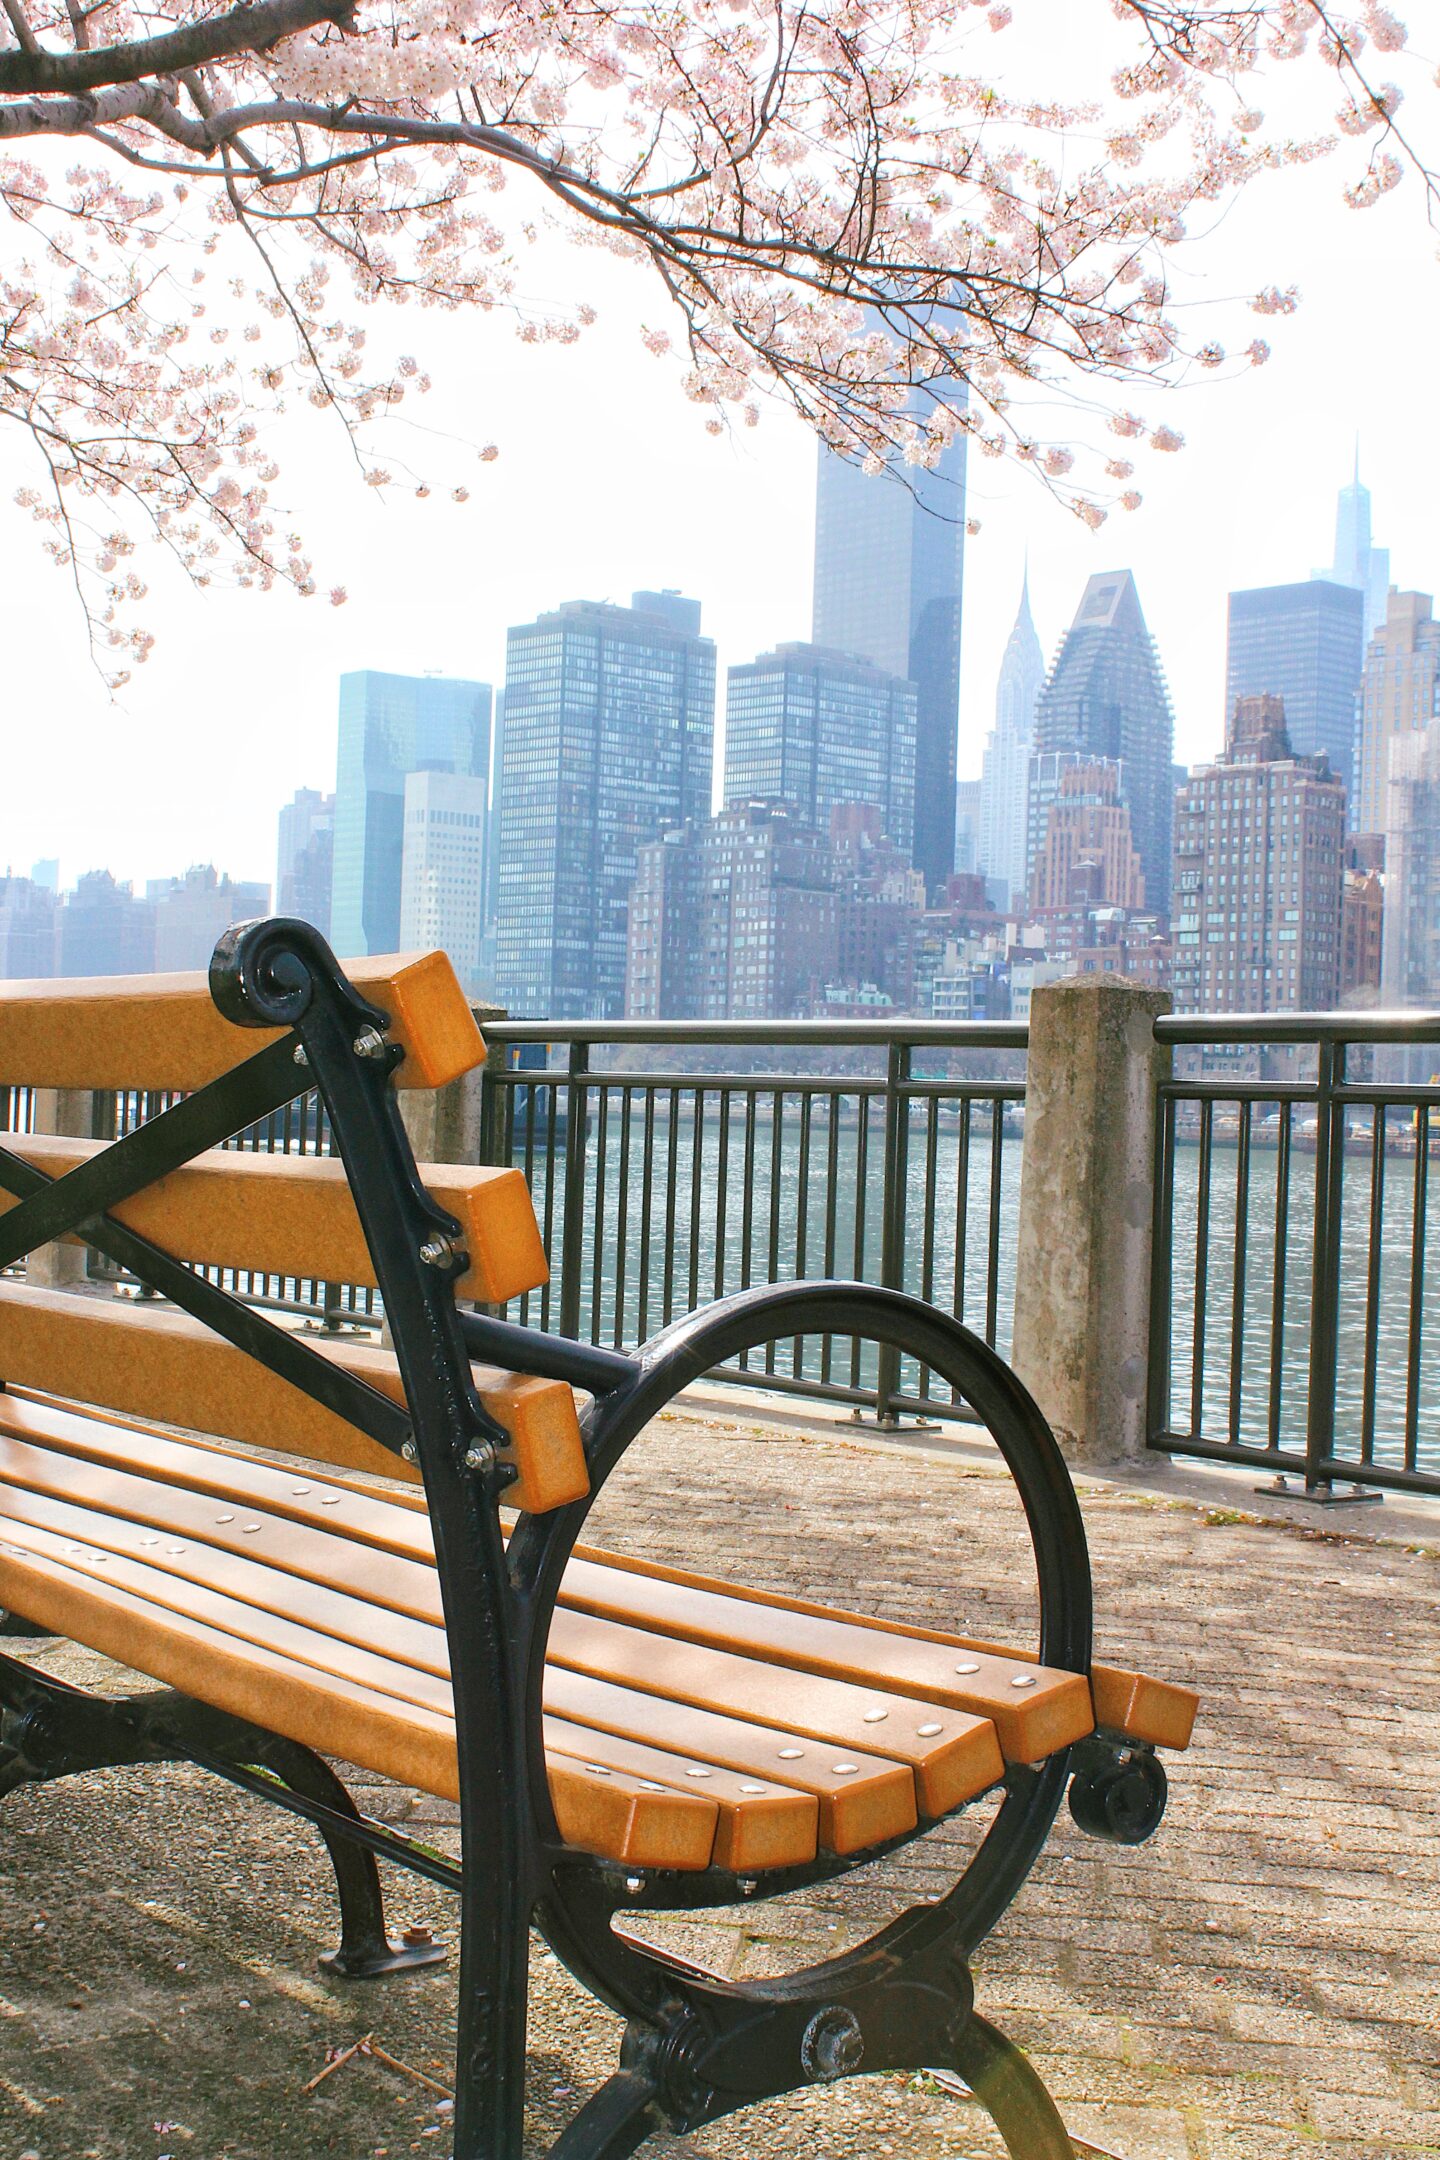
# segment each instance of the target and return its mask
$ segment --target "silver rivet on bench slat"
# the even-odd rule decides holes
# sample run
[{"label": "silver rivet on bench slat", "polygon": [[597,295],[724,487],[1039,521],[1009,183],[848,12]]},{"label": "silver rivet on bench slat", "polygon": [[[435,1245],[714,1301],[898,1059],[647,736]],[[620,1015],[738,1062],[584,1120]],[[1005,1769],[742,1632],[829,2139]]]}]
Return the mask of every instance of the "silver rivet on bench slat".
[{"label": "silver rivet on bench slat", "polygon": [[640,1780],[640,1790],[655,1793],[663,1792],[666,1788],[658,1783],[646,1780]]},{"label": "silver rivet on bench slat", "polygon": [[338,1493],[321,1496],[321,1505],[326,1506],[332,1506],[337,1505],[342,1496]]},{"label": "silver rivet on bench slat", "polygon": [[778,1750],[779,1758],[783,1760],[797,1760],[802,1758],[805,1751],[797,1747],[785,1747]]},{"label": "silver rivet on bench slat", "polygon": [[241,1523],[241,1528],[242,1534],[255,1534],[260,1530],[261,1526],[259,1522],[252,1522]]},{"label": "silver rivet on bench slat", "polygon": [[978,1662],[966,1661],[957,1664],[954,1669],[957,1674],[964,1675],[973,1675],[981,1671]]},{"label": "silver rivet on bench slat", "polygon": [[864,1722],[873,1724],[883,1721],[888,1717],[888,1711],[883,1708],[873,1708],[864,1712]]},{"label": "silver rivet on bench slat", "polygon": [[692,1778],[705,1779],[710,1777],[712,1773],[708,1767],[687,1767],[685,1775]]},{"label": "silver rivet on bench slat", "polygon": [[740,1790],[743,1794],[763,1795],[767,1789],[764,1785],[755,1783],[742,1783]]},{"label": "silver rivet on bench slat", "polygon": [[232,1522],[236,1519],[232,1511],[220,1514],[215,1518],[217,1525],[224,1525]]},{"label": "silver rivet on bench slat", "polygon": [[931,1721],[917,1726],[917,1734],[922,1737],[933,1737],[939,1735],[944,1730],[940,1723]]},{"label": "silver rivet on bench slat", "polygon": [[161,1541],[157,1535],[143,1536],[139,1541],[142,1547],[153,1547]]},{"label": "silver rivet on bench slat", "polygon": [[1027,1674],[1014,1677],[1011,1682],[1012,1687],[1019,1689],[1029,1689],[1038,1684],[1036,1675]]},{"label": "silver rivet on bench slat", "polygon": [[166,1553],[171,1556],[178,1556],[183,1554],[187,1549],[184,1544],[170,1544],[165,1547]]},{"label": "silver rivet on bench slat", "polygon": [[584,1766],[587,1771],[602,1777],[610,1775],[610,1771],[606,1766],[594,1763],[586,1763]]},{"label": "silver rivet on bench slat", "polygon": [[312,1488],[307,1484],[293,1485],[291,1491],[293,1496],[306,1496],[311,1492]]},{"label": "silver rivet on bench slat", "polygon": [[845,1776],[858,1773],[858,1765],[842,1761],[832,1765],[833,1774]]}]

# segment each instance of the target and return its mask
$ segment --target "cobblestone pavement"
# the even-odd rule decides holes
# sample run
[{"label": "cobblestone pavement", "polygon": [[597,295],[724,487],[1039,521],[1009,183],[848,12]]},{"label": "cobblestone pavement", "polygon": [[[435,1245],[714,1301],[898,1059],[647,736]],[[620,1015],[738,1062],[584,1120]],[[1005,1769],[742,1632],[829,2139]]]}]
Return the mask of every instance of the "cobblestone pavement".
[{"label": "cobblestone pavement", "polygon": [[[1191,1754],[1172,1762],[1172,1807],[1153,1845],[1130,1851],[1088,1842],[1062,1817],[1045,1856],[977,1962],[979,2005],[1033,2053],[1078,2144],[1136,2160],[1394,2160],[1440,2149],[1440,1514],[1432,1550],[1371,1541],[1372,1518],[1312,1532],[1096,1485],[1082,1492],[1096,1575],[1099,1653],[1198,1687],[1204,1706]],[[316,1976],[314,1957],[334,1928],[327,1878],[306,1835],[196,1772],[111,1772],[11,1797],[0,1821],[0,2160],[365,2160],[450,2150],[436,2092],[376,2059],[356,2055],[306,2095],[329,2052],[371,2033],[393,2057],[432,2078],[447,2078],[455,1983],[449,1971],[348,1987]],[[605,1499],[596,1542],[925,1624],[1032,1640],[1033,1594],[1024,1530],[1008,1484],[985,1457],[888,1453],[830,1434],[767,1429],[740,1412],[702,1418],[674,1412],[653,1429]],[[1001,2150],[974,2106],[921,2080],[874,2079],[786,2100],[661,2150],[713,2160],[804,2154],[990,2160]],[[728,1974],[779,1970],[858,1938],[900,1903],[938,1892],[979,1826],[961,1820],[840,1886],[674,1925],[675,1945]],[[614,2061],[616,2029],[537,1948],[532,2025],[533,2153]],[[454,1835],[444,1805],[362,1779],[364,1803],[443,1842]],[[446,1897],[410,1880],[395,1885],[395,1917],[448,1926]],[[26,1652],[69,1678],[101,1679],[99,1662],[65,1645],[33,1645]]]}]

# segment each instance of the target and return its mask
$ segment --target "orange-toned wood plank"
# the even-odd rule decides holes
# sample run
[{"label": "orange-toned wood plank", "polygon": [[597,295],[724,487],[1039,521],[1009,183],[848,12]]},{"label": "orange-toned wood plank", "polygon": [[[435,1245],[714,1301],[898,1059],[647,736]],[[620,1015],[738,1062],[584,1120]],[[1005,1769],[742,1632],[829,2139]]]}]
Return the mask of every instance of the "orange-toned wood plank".
[{"label": "orange-toned wood plank", "polygon": [[674,1790],[701,1793],[717,1805],[718,1817],[713,1854],[714,1864],[742,1874],[803,1863],[816,1857],[818,1810],[814,1797],[769,1780],[743,1776],[695,1756],[685,1756],[589,1729],[546,1715],[543,1728],[548,1761],[555,1753],[576,1758],[593,1776],[623,1771],[647,1784],[657,1783]]},{"label": "orange-toned wood plank", "polygon": [[[66,1559],[35,1531],[0,1521],[0,1605],[229,1712],[331,1754],[451,1799],[459,1799],[453,1722],[448,1716],[367,1688],[342,1672],[320,1670],[205,1620],[181,1615],[115,1581],[78,1551]],[[569,1844],[631,1865],[692,1870],[708,1865],[720,1811],[709,1798],[664,1788],[619,1768],[597,1777],[572,1755],[547,1752],[547,1776],[561,1834]]]},{"label": "orange-toned wood plank", "polygon": [[[0,1283],[0,1380],[225,1437],[255,1446],[414,1482],[420,1474],[335,1415],[183,1314],[126,1300],[45,1291],[7,1280]],[[588,1475],[573,1396],[561,1383],[473,1368],[483,1405],[507,1434],[515,1478],[506,1491],[507,1504],[540,1512],[588,1491]],[[313,1346],[400,1403],[404,1398],[397,1363],[389,1354],[365,1345],[313,1337]]]},{"label": "orange-toned wood plank", "polygon": [[[847,1749],[842,1756],[834,1747],[782,1726],[763,1726],[648,1694],[552,1664],[545,1670],[545,1706],[581,1728],[628,1738],[767,1780],[782,1776],[787,1785],[813,1795],[819,1808],[819,1841],[824,1850],[847,1856],[904,1835],[917,1826],[918,1813],[913,1775],[908,1767],[862,1750]],[[969,1799],[988,1787],[981,1766],[978,1781]],[[854,1766],[841,1774],[834,1769],[837,1761]]]},{"label": "orange-toned wood plank", "polygon": [[763,1659],[778,1666],[916,1698],[992,1721],[1008,1761],[1037,1762],[1094,1729],[1090,1692],[1084,1677],[988,1654],[962,1653],[905,1634],[872,1631],[848,1615],[803,1612],[733,1595],[728,1590],[600,1565],[593,1560],[574,1558],[567,1569],[561,1595],[567,1607],[684,1640]]},{"label": "orange-toned wood plank", "polygon": [[833,1744],[832,1767],[840,1777],[855,1773],[836,1766],[855,1763],[854,1749],[879,1745],[889,1759],[910,1765],[923,1813],[940,1817],[1003,1776],[1003,1760],[992,1723],[956,1710],[943,1710],[879,1690],[794,1671],[691,1642],[668,1639],[561,1608],[554,1615],[548,1651],[551,1663],[751,1722],[790,1729]]},{"label": "orange-toned wood plank", "polygon": [[[219,1015],[203,973],[0,983],[0,1085],[80,1089],[195,1090],[241,1062],[283,1032],[239,1028]],[[448,956],[437,953],[370,957],[341,963],[347,976],[368,1000],[391,1016],[391,1038],[406,1051],[394,1079],[399,1088],[442,1087],[482,1063],[485,1047]]]},{"label": "orange-toned wood plank", "polygon": [[[216,1150],[204,1153],[115,1208],[114,1218],[181,1259],[271,1274],[375,1286],[376,1276],[343,1165],[338,1158]],[[457,1297],[502,1304],[548,1281],[548,1269],[528,1187],[521,1172],[511,1167],[421,1165],[419,1174],[432,1198],[460,1222],[470,1267],[454,1286]],[[106,1143],[45,1135],[5,1134],[0,1146],[56,1178],[105,1151]],[[10,1193],[0,1191],[0,1216],[18,1203]]]}]

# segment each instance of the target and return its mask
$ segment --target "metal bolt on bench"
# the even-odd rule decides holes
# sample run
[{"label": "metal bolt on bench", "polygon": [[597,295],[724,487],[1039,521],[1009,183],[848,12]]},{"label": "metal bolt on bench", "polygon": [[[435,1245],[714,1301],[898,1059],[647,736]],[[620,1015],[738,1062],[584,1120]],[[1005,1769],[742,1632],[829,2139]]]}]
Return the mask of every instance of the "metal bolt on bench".
[{"label": "metal bolt on bench", "polygon": [[[72,1297],[0,1279],[0,1602],[18,1631],[61,1632],[162,1682],[159,1692],[102,1702],[0,1656],[0,1795],[111,1764],[192,1761],[316,1827],[335,1867],[342,1938],[326,1969],[368,1979],[445,1955],[426,1934],[387,1935],[376,1857],[454,1890],[460,1903],[455,2160],[521,2160],[529,1928],[628,2023],[618,2066],[551,2146],[552,2160],[621,2160],[658,2131],[691,2131],[771,2095],[874,2071],[938,2067],[973,2091],[1017,2160],[1072,2160],[1074,2146],[1029,2060],[975,2010],[970,1960],[1027,1879],[1068,1789],[1074,1819],[1094,1836],[1136,1844],[1160,1824],[1167,1785],[1155,1748],[1188,1744],[1196,1699],[1183,1689],[1091,1662],[1091,1582],[1083,1528],[1064,1460],[1033,1401],[999,1357],[956,1321],[897,1291],[836,1282],[751,1289],[686,1317],[628,1356],[506,1324],[456,1303],[501,1306],[545,1281],[543,1250],[523,1178],[512,1168],[415,1165],[395,1089],[446,1084],[484,1057],[472,1016],[444,956],[339,965],[309,925],[276,919],[226,933],[208,978],[0,985],[0,1085],[168,1091],[183,1098],[113,1144],[15,1133],[0,1140],[0,1269],[58,1238],[80,1236],[154,1293],[148,1301]],[[958,1391],[988,1427],[1017,1486],[1034,1548],[1041,1622],[1034,1652],[917,1630],[622,1559],[579,1543],[592,1502],[630,1445],[686,1385],[751,1350],[811,1333],[846,1334],[922,1364]],[[707,1908],[842,1878],[985,1797],[997,1804],[988,1829],[948,1896],[913,1907],[849,1952],[778,1979],[728,1982],[611,1927],[615,1914]],[[378,1288],[395,1350],[279,1327],[200,1269],[306,1274]],[[462,1862],[359,1814],[326,1755],[459,1801]],[[328,1113],[335,1155],[263,1157],[223,1143],[315,1086]],[[244,1028],[270,1037],[245,1059]]]}]

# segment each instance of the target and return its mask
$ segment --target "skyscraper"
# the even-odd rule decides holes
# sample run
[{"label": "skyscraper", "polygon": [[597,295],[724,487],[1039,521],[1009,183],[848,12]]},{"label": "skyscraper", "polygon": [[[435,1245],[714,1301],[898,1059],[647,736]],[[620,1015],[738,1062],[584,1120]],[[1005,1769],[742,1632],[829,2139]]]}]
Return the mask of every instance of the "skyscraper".
[{"label": "skyscraper", "polygon": [[1283,701],[1270,695],[1238,698],[1228,722],[1225,754],[1215,764],[1195,768],[1176,803],[1174,930],[1174,994],[1178,1010],[1196,1012],[1263,1012],[1331,1009],[1340,985],[1345,791],[1324,758],[1296,755],[1288,737]]},{"label": "skyscraper", "polygon": [[473,995],[481,989],[481,944],[484,910],[489,787],[487,775],[419,771],[406,775],[399,943],[401,951],[443,950],[449,955],[463,988]]},{"label": "skyscraper", "polygon": [[889,674],[913,682],[916,692],[914,861],[934,891],[953,870],[966,460],[965,436],[958,433],[935,469],[869,475],[822,444],[819,450],[812,635],[815,645],[862,657]]},{"label": "skyscraper", "polygon": [[1269,695],[1283,700],[1290,742],[1297,757],[1328,756],[1333,771],[1349,791],[1352,787],[1356,734],[1356,708],[1364,649],[1364,595],[1358,588],[1320,580],[1235,592],[1229,595],[1226,712],[1233,713],[1236,698]]},{"label": "skyscraper", "polygon": [[[1364,599],[1363,638],[1366,646],[1384,621],[1390,582],[1390,551],[1372,546],[1371,493],[1360,483],[1357,440],[1354,472],[1351,484],[1340,490],[1337,502],[1334,554],[1332,566],[1312,572],[1312,578],[1360,590]],[[1379,829],[1356,826],[1356,830]]]},{"label": "skyscraper", "polygon": [[1030,888],[1030,908],[1035,915],[1071,908],[1082,898],[1087,904],[1137,911],[1145,906],[1144,880],[1133,838],[1130,812],[1121,798],[1122,766],[1102,759],[1071,766],[1060,778],[1056,799],[1049,806],[1043,843],[1036,860]]},{"label": "skyscraper", "polygon": [[886,836],[907,853],[913,849],[917,814],[916,776],[917,694],[910,682],[844,653],[788,642],[754,661],[730,668],[727,680],[724,801],[786,800],[804,824],[828,833],[832,808],[845,803],[872,804],[880,811]]},{"label": "skyscraper", "polygon": [[[1440,720],[1397,738],[1391,749],[1386,825],[1382,1003],[1395,1007],[1433,1007],[1440,1003]],[[1434,1046],[1396,1060],[1412,1079],[1428,1079],[1437,1064]]]},{"label": "skyscraper", "polygon": [[1030,610],[1027,574],[1023,582],[1019,610],[1004,652],[997,687],[995,721],[985,748],[981,784],[979,866],[986,877],[1002,886],[1006,907],[1025,885],[1028,853],[1027,810],[1029,767],[1034,741],[1035,711],[1046,678],[1043,655]]},{"label": "skyscraper", "polygon": [[[1164,673],[1143,615],[1132,573],[1126,570],[1091,577],[1036,708],[1035,757],[1042,770],[1046,756],[1064,752],[1121,762],[1120,799],[1127,807],[1144,879],[1147,906],[1162,914],[1168,912],[1174,799],[1172,784],[1173,716]],[[1044,835],[1032,789],[1030,812],[1030,870]]]},{"label": "skyscraper", "polygon": [[[715,644],[700,634],[700,604],[670,593],[637,597],[632,608],[576,601],[508,632],[501,804],[496,994],[514,1013],[559,1019],[619,1017],[624,1005],[628,897],[637,872],[639,848],[669,827],[709,816],[715,691]],[[662,608],[638,604],[656,596]]]},{"label": "skyscraper", "polygon": [[1397,738],[1426,728],[1440,713],[1440,623],[1433,618],[1433,601],[1429,594],[1390,592],[1385,617],[1368,645],[1362,677],[1357,793],[1351,816],[1351,830],[1358,834],[1377,835],[1385,829],[1391,745]]},{"label": "skyscraper", "polygon": [[405,781],[409,772],[432,771],[484,776],[489,768],[491,686],[480,682],[431,676],[402,676],[366,670],[341,677],[334,833],[330,941],[341,958],[399,949]]},{"label": "skyscraper", "polygon": [[276,889],[276,909],[279,914],[298,917],[327,932],[330,922],[335,796],[302,787],[279,812]]}]

